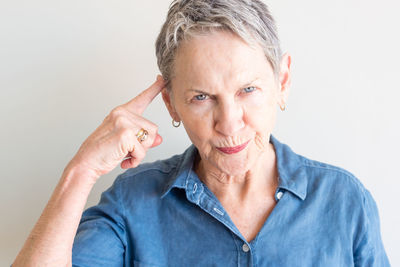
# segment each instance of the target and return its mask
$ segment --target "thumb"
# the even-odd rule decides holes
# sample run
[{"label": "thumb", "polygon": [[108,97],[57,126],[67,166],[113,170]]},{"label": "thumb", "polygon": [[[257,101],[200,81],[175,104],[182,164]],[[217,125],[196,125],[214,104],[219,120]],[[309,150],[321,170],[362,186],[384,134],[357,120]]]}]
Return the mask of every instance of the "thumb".
[{"label": "thumb", "polygon": [[152,148],[161,144],[163,140],[161,136],[157,133],[157,134],[152,145],[151,144],[151,148]]}]

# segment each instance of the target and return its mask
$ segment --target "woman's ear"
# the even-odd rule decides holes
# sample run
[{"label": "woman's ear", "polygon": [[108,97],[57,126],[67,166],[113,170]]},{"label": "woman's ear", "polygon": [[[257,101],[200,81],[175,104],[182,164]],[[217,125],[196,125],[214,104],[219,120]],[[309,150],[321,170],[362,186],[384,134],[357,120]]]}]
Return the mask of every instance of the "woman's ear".
[{"label": "woman's ear", "polygon": [[280,91],[279,89],[280,98],[279,102],[280,101],[279,105],[284,105],[287,101],[289,93],[289,89],[291,84],[291,58],[290,54],[286,53],[284,53],[282,57],[280,65],[279,81]]},{"label": "woman's ear", "polygon": [[181,120],[175,109],[175,106],[172,98],[173,98],[172,92],[166,88],[163,88],[162,91],[162,97],[167,109],[168,109],[170,115],[176,122],[181,121]]}]

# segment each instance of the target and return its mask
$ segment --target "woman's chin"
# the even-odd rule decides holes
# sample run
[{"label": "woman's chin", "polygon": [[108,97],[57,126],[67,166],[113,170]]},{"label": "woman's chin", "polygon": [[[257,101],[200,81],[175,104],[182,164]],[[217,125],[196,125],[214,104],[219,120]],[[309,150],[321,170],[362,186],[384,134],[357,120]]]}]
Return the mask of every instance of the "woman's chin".
[{"label": "woman's chin", "polygon": [[249,158],[245,155],[234,155],[236,156],[231,155],[229,156],[220,157],[215,161],[215,165],[219,170],[227,175],[232,176],[239,176],[245,174],[249,169],[250,163]]}]

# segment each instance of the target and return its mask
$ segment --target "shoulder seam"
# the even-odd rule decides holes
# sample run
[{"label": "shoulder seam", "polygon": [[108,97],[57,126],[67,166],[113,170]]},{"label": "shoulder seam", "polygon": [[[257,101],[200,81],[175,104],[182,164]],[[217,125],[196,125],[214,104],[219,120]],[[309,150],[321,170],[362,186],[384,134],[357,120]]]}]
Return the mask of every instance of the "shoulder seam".
[{"label": "shoulder seam", "polygon": [[327,165],[323,166],[317,166],[305,163],[303,163],[305,167],[309,167],[313,168],[322,169],[328,170],[343,174],[344,175],[349,178],[349,179],[361,192],[364,198],[365,191],[365,188],[355,175],[346,170],[345,170],[341,168]]},{"label": "shoulder seam", "polygon": [[325,166],[318,165],[314,165],[307,163],[303,162],[304,166],[317,168],[330,170],[339,172],[348,176],[355,177],[353,174],[348,171],[343,169],[339,167],[333,166],[325,163],[319,162]]}]

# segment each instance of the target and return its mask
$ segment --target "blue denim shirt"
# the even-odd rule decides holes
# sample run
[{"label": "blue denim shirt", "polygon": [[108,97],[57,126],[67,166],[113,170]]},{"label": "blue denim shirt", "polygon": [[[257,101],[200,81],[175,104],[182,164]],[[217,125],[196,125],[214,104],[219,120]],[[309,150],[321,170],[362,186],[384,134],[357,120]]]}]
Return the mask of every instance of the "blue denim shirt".
[{"label": "blue denim shirt", "polygon": [[193,170],[193,163],[198,150],[192,145],[182,155],[177,155],[165,160],[142,164],[119,175],[111,187],[102,194],[99,204],[86,210],[83,214],[75,239],[73,249],[73,266],[153,266],[303,266],[377,266],[381,267],[390,266],[381,240],[379,218],[376,204],[368,190],[351,174],[343,169],[308,159],[295,153],[287,146],[271,136],[270,140],[276,151],[279,182],[275,197],[277,203],[254,240],[248,243],[238,230],[216,197],[201,181]]}]

